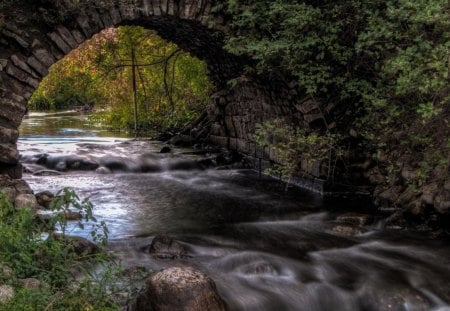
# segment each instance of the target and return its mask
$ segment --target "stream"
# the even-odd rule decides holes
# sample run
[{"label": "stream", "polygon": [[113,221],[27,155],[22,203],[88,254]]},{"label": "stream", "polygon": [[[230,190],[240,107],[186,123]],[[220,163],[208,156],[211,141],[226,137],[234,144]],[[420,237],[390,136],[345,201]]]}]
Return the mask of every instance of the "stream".
[{"label": "stream", "polygon": [[[363,200],[341,200],[326,198],[291,187],[287,192],[278,181],[259,177],[257,173],[243,169],[218,169],[211,164],[210,158],[191,149],[176,148],[170,153],[159,153],[164,143],[147,140],[137,140],[115,133],[89,126],[84,115],[71,112],[59,113],[31,113],[22,123],[19,149],[26,172],[24,178],[36,193],[47,190],[55,193],[63,187],[72,187],[82,198],[88,198],[94,204],[94,213],[99,221],[105,221],[110,231],[108,250],[126,267],[142,266],[156,271],[173,266],[192,266],[208,274],[216,283],[219,292],[231,310],[409,310],[450,310],[450,244],[448,240],[433,240],[407,231],[381,229],[380,220],[372,211],[369,203]],[[188,256],[181,259],[156,258],[145,251],[155,235],[170,235],[188,249]],[[88,236],[88,231],[73,227],[73,235]]]}]

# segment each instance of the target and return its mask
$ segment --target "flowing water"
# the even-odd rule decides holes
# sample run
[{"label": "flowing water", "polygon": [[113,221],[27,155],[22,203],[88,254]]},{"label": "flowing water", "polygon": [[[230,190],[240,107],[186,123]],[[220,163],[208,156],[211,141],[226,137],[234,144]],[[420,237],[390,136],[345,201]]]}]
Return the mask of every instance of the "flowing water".
[{"label": "flowing water", "polygon": [[[63,187],[71,187],[94,204],[97,218],[106,222],[110,231],[110,242],[108,249],[126,267],[142,266],[156,271],[169,266],[193,266],[212,277],[230,310],[450,310],[450,245],[448,240],[432,240],[407,232],[379,229],[377,217],[371,213],[370,205],[362,200],[348,202],[321,198],[313,194],[294,189],[287,191],[277,181],[258,178],[258,174],[244,169],[219,170],[213,167],[208,157],[186,149],[176,149],[170,154],[160,154],[161,142],[132,139],[86,126],[86,117],[72,113],[32,114],[23,123],[19,145],[26,172],[25,177],[35,192],[47,190],[56,192]],[[187,256],[180,259],[155,258],[146,251],[154,236],[159,234],[171,235],[188,250]],[[87,235],[83,230],[77,229],[72,234]]]}]

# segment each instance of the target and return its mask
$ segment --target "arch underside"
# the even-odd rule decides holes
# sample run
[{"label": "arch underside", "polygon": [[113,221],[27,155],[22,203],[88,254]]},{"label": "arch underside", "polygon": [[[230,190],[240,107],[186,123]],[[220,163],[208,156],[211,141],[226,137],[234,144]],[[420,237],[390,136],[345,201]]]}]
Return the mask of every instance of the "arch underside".
[{"label": "arch underside", "polygon": [[[228,53],[223,49],[224,35],[221,31],[213,30],[207,26],[210,21],[211,0],[196,1],[190,0],[179,1],[169,0],[115,0],[103,1],[101,5],[76,8],[74,0],[54,0],[40,1],[18,0],[9,8],[3,9],[4,23],[0,25],[0,171],[16,178],[21,178],[21,170],[16,143],[18,138],[18,128],[27,110],[27,102],[42,79],[48,72],[48,68],[82,43],[103,29],[125,25],[141,26],[157,31],[162,38],[175,43],[181,48],[206,62],[215,89],[208,112],[209,138],[211,142],[248,154],[271,159],[275,156],[268,151],[259,150],[253,140],[255,124],[281,115],[295,118],[306,125],[321,117],[312,103],[299,104],[299,97],[294,86],[283,88],[243,78],[237,79],[238,83],[231,89],[227,85],[228,80],[241,77],[244,62],[239,58]],[[216,29],[226,29],[222,24],[222,18],[216,16],[214,22]],[[58,12],[64,12],[63,17],[58,17]]]}]

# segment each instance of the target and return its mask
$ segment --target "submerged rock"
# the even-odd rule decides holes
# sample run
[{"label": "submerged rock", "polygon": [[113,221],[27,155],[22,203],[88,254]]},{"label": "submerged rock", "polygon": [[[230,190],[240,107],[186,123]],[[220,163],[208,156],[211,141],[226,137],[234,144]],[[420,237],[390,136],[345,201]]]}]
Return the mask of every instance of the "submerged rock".
[{"label": "submerged rock", "polygon": [[174,267],[160,271],[147,279],[145,288],[141,292],[137,298],[133,311],[161,310],[167,311],[172,310],[197,311],[221,311],[226,310],[226,305],[222,298],[218,294],[214,281],[205,274],[190,267]]},{"label": "submerged rock", "polygon": [[33,173],[34,176],[57,176],[62,175],[61,172],[56,171],[52,170],[40,170]]},{"label": "submerged rock", "polygon": [[74,221],[81,220],[82,218],[82,214],[80,212],[68,211],[64,211],[66,212],[61,212],[60,214],[65,220],[70,221]]},{"label": "submerged rock", "polygon": [[44,191],[44,192],[37,193],[35,196],[39,205],[45,207],[45,208],[49,208],[50,204],[54,198],[55,197],[54,194],[48,191]]},{"label": "submerged rock", "polygon": [[347,213],[342,215],[341,215],[336,218],[337,221],[340,222],[347,224],[361,227],[369,224],[373,222],[373,216],[367,214]]},{"label": "submerged rock", "polygon": [[105,167],[100,167],[98,168],[94,171],[98,174],[111,174],[112,172],[111,170]]},{"label": "submerged rock", "polygon": [[175,146],[179,146],[186,147],[192,146],[194,143],[193,139],[190,136],[186,135],[176,135],[170,139],[169,143]]},{"label": "submerged rock", "polygon": [[151,244],[149,249],[149,253],[158,258],[165,259],[177,259],[181,258],[186,257],[187,253],[185,247],[171,237],[162,235],[159,235],[154,237]]},{"label": "submerged rock", "polygon": [[84,238],[76,236],[63,236],[60,234],[55,233],[51,235],[55,239],[67,244],[69,244],[73,246],[73,250],[76,254],[83,255],[91,255],[100,253],[101,250],[99,246],[98,246],[94,243]]},{"label": "submerged rock", "polygon": [[335,226],[332,230],[332,232],[338,235],[348,237],[359,235],[363,233],[363,228],[353,227],[352,226],[338,225],[339,226]]},{"label": "submerged rock", "polygon": [[160,151],[160,153],[169,153],[173,150],[168,146],[164,146]]}]

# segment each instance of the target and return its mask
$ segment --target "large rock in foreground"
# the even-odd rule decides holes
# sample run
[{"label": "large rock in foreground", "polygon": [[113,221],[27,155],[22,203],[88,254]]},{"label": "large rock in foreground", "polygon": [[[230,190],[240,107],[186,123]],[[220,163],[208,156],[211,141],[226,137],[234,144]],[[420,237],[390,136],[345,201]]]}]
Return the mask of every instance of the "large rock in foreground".
[{"label": "large rock in foreground", "polygon": [[226,306],[224,302],[217,292],[214,281],[205,274],[190,267],[173,267],[161,271],[150,277],[146,282],[146,287],[139,295],[136,301],[134,311],[171,311],[175,310],[186,311],[221,311],[226,310]]}]

